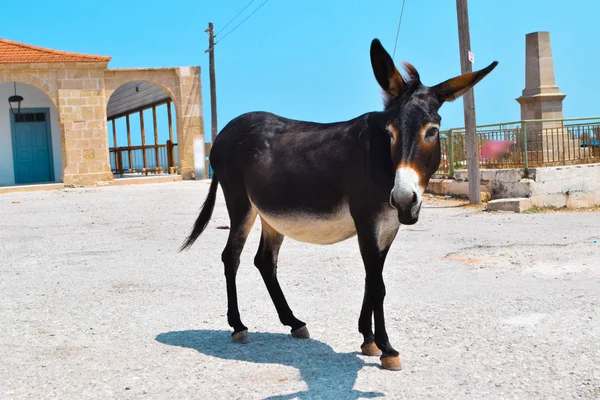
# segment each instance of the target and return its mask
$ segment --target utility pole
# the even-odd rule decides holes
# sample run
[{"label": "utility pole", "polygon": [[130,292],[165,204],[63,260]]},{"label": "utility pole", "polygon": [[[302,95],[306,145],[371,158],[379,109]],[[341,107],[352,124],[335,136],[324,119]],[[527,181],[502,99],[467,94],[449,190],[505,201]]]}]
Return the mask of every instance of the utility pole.
[{"label": "utility pole", "polygon": [[[469,197],[471,204],[481,204],[480,181],[479,158],[479,152],[476,128],[476,119],[474,99],[474,89],[470,88],[463,96],[464,113],[467,147],[468,176],[469,188]],[[470,36],[468,14],[467,0],[456,0],[460,52],[461,72],[463,74],[472,72],[472,65],[468,55],[470,48]]]},{"label": "utility pole", "polygon": [[209,48],[205,52],[209,52],[209,66],[210,88],[211,110],[211,141],[213,144],[218,133],[217,122],[216,88],[215,72],[214,53],[214,30],[213,23],[209,21],[209,26],[206,31],[209,35]]}]

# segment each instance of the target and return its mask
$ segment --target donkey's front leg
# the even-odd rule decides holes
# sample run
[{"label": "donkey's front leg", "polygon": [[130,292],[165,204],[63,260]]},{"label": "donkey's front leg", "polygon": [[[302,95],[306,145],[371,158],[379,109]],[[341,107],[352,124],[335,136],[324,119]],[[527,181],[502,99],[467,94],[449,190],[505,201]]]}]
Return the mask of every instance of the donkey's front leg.
[{"label": "donkey's front leg", "polygon": [[[402,369],[399,354],[392,346],[389,341],[385,326],[384,311],[385,286],[382,273],[385,260],[391,243],[381,243],[378,230],[372,228],[361,229],[357,227],[358,238],[361,254],[365,267],[366,272],[365,293],[365,301],[370,301],[372,306],[375,325],[375,331],[374,335],[375,343],[382,353],[381,359],[383,369],[398,370]],[[361,315],[364,322],[365,316]],[[366,310],[363,304],[363,312]]]},{"label": "donkey's front leg", "polygon": [[370,356],[381,356],[382,353],[375,343],[375,339],[372,326],[373,310],[372,302],[368,295],[366,288],[366,280],[365,283],[365,289],[361,311],[358,323],[358,330],[363,336],[363,343],[361,346],[361,351],[363,355]]}]

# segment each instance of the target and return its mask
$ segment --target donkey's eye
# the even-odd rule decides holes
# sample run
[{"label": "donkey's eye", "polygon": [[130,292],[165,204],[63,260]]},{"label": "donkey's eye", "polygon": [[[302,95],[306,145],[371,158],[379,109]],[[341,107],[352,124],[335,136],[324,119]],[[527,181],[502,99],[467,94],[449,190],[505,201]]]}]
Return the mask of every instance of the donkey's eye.
[{"label": "donkey's eye", "polygon": [[388,133],[392,144],[395,143],[397,136],[398,138],[399,133],[397,129],[391,124],[387,126],[387,131]]},{"label": "donkey's eye", "polygon": [[428,129],[426,133],[426,138],[432,138],[436,136],[439,132],[438,128],[436,127],[432,127]]}]

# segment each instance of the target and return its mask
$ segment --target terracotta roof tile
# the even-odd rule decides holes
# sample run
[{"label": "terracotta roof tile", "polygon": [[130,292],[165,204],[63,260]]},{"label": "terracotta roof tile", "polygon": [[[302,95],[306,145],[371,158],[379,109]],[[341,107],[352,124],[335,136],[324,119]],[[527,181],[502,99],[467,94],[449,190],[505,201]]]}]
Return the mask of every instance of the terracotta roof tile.
[{"label": "terracotta roof tile", "polygon": [[15,63],[53,63],[76,62],[107,62],[111,60],[111,57],[72,53],[39,47],[0,38],[0,64]]}]

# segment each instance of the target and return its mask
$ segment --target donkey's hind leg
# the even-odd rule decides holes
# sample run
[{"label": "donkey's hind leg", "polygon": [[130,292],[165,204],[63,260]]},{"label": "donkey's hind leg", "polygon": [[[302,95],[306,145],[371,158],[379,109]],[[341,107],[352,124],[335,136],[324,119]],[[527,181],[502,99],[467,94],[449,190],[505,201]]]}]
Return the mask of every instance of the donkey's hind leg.
[{"label": "donkey's hind leg", "polygon": [[228,307],[227,314],[228,323],[233,329],[232,339],[236,342],[245,343],[248,341],[248,334],[247,327],[242,323],[239,311],[237,298],[236,277],[240,261],[240,256],[250,231],[256,218],[256,211],[252,206],[248,198],[241,195],[233,196],[225,190],[224,191],[231,224],[228,240],[225,248],[222,254],[226,279]]},{"label": "donkey's hind leg", "polygon": [[286,300],[277,278],[277,264],[279,251],[284,238],[284,236],[275,230],[265,221],[261,217],[262,227],[262,233],[259,248],[255,258],[255,265],[259,270],[268,291],[277,311],[280,320],[283,325],[290,326],[292,335],[297,338],[309,338],[309,333],[306,327],[306,324],[295,317]]}]

